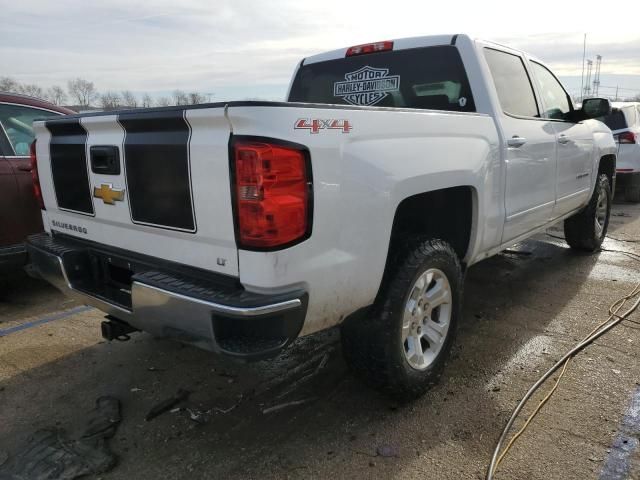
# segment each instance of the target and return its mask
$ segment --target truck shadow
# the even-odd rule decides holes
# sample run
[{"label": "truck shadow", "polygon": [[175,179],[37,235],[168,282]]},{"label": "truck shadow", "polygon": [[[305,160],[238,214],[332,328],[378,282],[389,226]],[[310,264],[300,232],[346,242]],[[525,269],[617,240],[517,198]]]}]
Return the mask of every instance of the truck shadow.
[{"label": "truck shadow", "polygon": [[[105,343],[96,338],[95,344],[38,367],[9,375],[0,384],[0,446],[13,456],[29,435],[39,428],[56,425],[74,431],[82,424],[81,412],[88,411],[99,396],[110,393],[122,401],[124,419],[110,446],[120,459],[118,467],[99,478],[317,478],[367,476],[392,478],[422,462],[433,463],[443,448],[454,448],[485,462],[514,401],[522,395],[540,363],[549,364],[553,353],[548,340],[554,334],[552,322],[566,319],[566,311],[599,259],[597,255],[575,255],[561,242],[552,243],[534,239],[470,268],[467,276],[463,319],[452,356],[442,381],[423,398],[409,405],[399,405],[368,389],[350,374],[341,356],[338,329],[301,339],[275,360],[242,365],[186,346],[140,334],[127,343]],[[181,411],[168,412],[147,423],[143,418],[153,405],[175,394],[180,387],[193,392]],[[42,335],[35,329],[0,339],[0,342],[20,341],[29,354],[47,356],[47,340],[40,338],[30,346],[29,336]],[[0,356],[0,362],[16,362],[20,359]],[[58,323],[62,333],[73,319]],[[519,362],[525,352],[528,362]]]},{"label": "truck shadow", "polygon": [[[20,270],[0,275],[0,329],[5,327],[7,323],[21,320],[25,315],[32,316],[40,316],[52,311],[57,311],[70,308],[79,304],[62,295],[48,283],[42,280],[37,280],[30,277],[22,270]],[[35,297],[39,298],[36,305],[33,301]]]}]

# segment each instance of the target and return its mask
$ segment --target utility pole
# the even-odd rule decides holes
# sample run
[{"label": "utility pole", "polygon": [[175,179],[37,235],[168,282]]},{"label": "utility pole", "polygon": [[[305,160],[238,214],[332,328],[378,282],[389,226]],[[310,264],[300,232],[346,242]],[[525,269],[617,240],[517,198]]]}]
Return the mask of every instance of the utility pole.
[{"label": "utility pole", "polygon": [[591,92],[591,88],[590,84],[591,80],[591,76],[593,61],[591,60],[587,60],[587,67],[586,80],[584,86],[584,93],[583,100],[585,96],[589,96]]},{"label": "utility pole", "polygon": [[580,92],[581,96],[581,103],[584,97],[584,78],[585,68],[586,46],[586,39],[587,35],[586,33],[584,34],[583,49],[582,67],[581,82]]},{"label": "utility pole", "polygon": [[619,85],[617,85],[616,87],[615,100],[613,101],[618,101],[618,95]]},{"label": "utility pole", "polygon": [[595,73],[593,83],[593,95],[597,97],[599,92],[600,80],[600,75],[602,56],[600,55],[596,55],[596,60]]}]

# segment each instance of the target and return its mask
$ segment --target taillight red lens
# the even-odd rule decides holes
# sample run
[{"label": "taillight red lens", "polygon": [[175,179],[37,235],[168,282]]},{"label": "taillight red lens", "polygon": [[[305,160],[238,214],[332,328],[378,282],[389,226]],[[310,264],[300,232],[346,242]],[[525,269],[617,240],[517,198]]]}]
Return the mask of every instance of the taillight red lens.
[{"label": "taillight red lens", "polygon": [[234,145],[235,158],[236,206],[239,242],[241,247],[272,248],[289,244],[304,237],[308,233],[309,223],[309,183],[310,173],[307,169],[304,153],[298,149],[266,143],[254,142],[239,142]]},{"label": "taillight red lens", "polygon": [[388,51],[393,49],[393,41],[382,41],[373,43],[354,46],[347,49],[346,55],[347,57],[384,51]]},{"label": "taillight red lens", "polygon": [[40,184],[37,164],[36,147],[36,141],[34,140],[30,146],[30,165],[34,195],[41,209],[45,211],[45,207],[42,195]]},{"label": "taillight red lens", "polygon": [[636,142],[636,135],[632,132],[628,131],[630,132],[625,132],[618,135],[618,142],[621,144],[635,144]]}]

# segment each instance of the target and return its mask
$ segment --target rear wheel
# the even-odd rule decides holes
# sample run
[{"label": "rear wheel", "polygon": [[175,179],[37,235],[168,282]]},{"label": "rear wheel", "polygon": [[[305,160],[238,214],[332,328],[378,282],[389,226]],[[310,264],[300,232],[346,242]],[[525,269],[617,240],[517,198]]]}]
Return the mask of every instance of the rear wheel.
[{"label": "rear wheel", "polygon": [[595,251],[600,247],[606,235],[609,222],[612,195],[608,176],[601,174],[598,179],[593,193],[589,203],[582,211],[567,219],[564,223],[565,238],[570,247],[574,249],[586,251]]},{"label": "rear wheel", "polygon": [[456,254],[446,242],[434,239],[424,240],[415,239],[409,242],[400,255],[395,269],[389,276],[368,318],[342,325],[342,339],[345,356],[351,367],[371,385],[401,400],[410,400],[423,394],[439,377],[452,345],[459,315],[462,284],[461,268]]}]

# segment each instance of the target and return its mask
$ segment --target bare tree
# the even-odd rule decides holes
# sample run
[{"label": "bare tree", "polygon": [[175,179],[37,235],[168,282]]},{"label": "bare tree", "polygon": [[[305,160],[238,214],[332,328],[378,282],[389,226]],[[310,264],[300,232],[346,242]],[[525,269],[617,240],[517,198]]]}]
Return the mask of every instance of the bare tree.
[{"label": "bare tree", "polygon": [[138,106],[138,102],[135,96],[131,91],[127,90],[124,90],[121,92],[122,106],[127,107],[135,108]]},{"label": "bare tree", "polygon": [[149,94],[147,93],[146,93],[142,96],[141,105],[144,109],[145,108],[151,107],[153,104],[153,100]]},{"label": "bare tree", "polygon": [[0,91],[6,92],[10,92],[19,93],[20,85],[17,81],[10,77],[5,76],[0,78]]},{"label": "bare tree", "polygon": [[171,100],[169,97],[163,96],[156,99],[156,105],[160,107],[164,107],[172,105],[171,104]]},{"label": "bare tree", "polygon": [[44,97],[43,89],[37,85],[33,84],[22,84],[19,88],[19,93],[25,94],[33,97],[42,98]]},{"label": "bare tree", "polygon": [[57,85],[54,85],[47,90],[46,94],[46,98],[54,104],[57,105],[61,105],[67,100],[67,96],[63,88]]},{"label": "bare tree", "polygon": [[95,88],[94,83],[77,77],[76,79],[68,81],[68,91],[73,100],[77,102],[78,105],[83,106],[89,106],[91,102],[98,98],[98,93]]},{"label": "bare tree", "polygon": [[122,105],[120,95],[116,92],[109,91],[104,93],[100,96],[100,105],[103,109],[108,110],[112,110],[117,108]]},{"label": "bare tree", "polygon": [[181,90],[177,89],[172,93],[173,101],[174,105],[188,105],[189,103],[189,97],[187,93]]},{"label": "bare tree", "polygon": [[188,99],[189,103],[193,105],[207,102],[207,96],[203,94],[196,92],[190,92],[188,95]]}]

